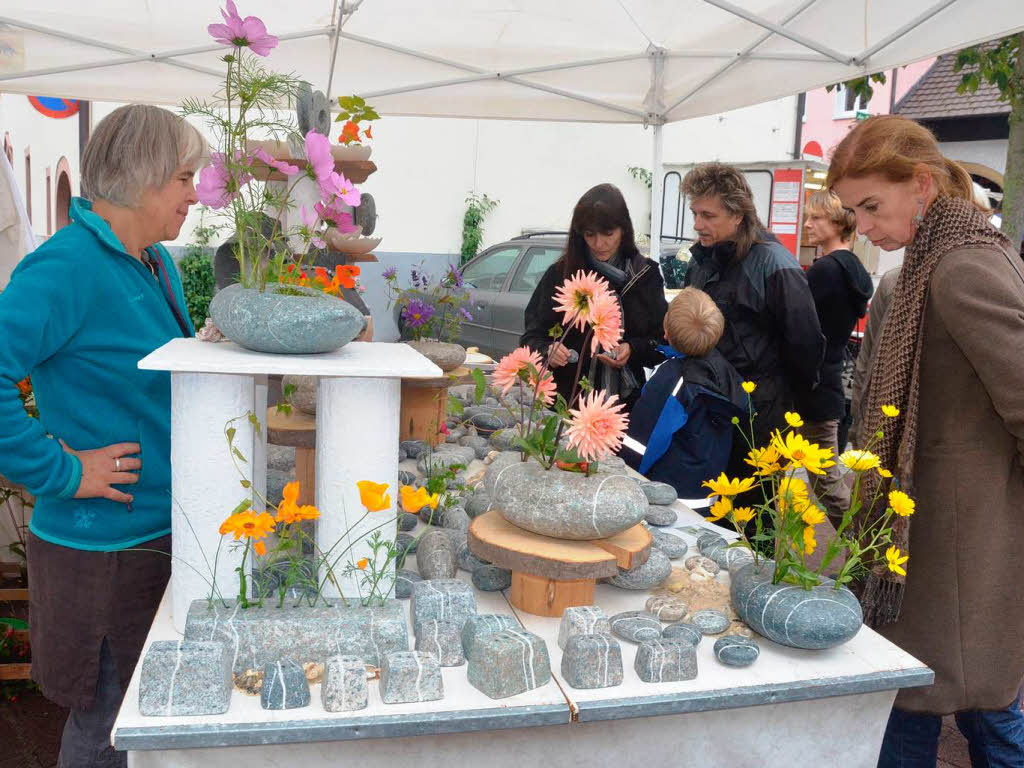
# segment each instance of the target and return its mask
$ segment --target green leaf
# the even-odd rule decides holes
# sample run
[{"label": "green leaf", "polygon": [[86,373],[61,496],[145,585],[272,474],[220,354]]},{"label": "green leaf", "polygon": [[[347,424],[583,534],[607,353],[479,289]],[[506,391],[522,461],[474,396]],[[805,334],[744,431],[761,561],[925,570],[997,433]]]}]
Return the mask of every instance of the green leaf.
[{"label": "green leaf", "polygon": [[461,401],[453,395],[448,395],[448,409],[450,413],[460,416],[464,414],[464,407]]},{"label": "green leaf", "polygon": [[232,427],[228,427],[226,431],[226,435],[229,443],[234,439],[236,432],[236,428]]},{"label": "green leaf", "polygon": [[548,336],[554,339],[558,339],[562,337],[564,333],[564,330],[560,324],[556,324],[548,330]]},{"label": "green leaf", "polygon": [[552,416],[545,419],[541,442],[543,448],[549,445],[554,441],[558,426],[558,425],[561,420],[558,416]]},{"label": "green leaf", "polygon": [[244,463],[248,463],[245,457],[237,447],[232,447],[232,451],[237,458]]},{"label": "green leaf", "polygon": [[475,384],[474,396],[474,400],[477,404],[481,403],[487,388],[487,383],[483,373],[479,368],[473,368],[471,374]]},{"label": "green leaf", "polygon": [[243,478],[239,482],[242,487],[247,489],[251,488],[251,482],[248,480]]},{"label": "green leaf", "polygon": [[229,516],[243,512],[252,507],[252,498],[246,498],[239,502],[236,506],[231,512]]}]

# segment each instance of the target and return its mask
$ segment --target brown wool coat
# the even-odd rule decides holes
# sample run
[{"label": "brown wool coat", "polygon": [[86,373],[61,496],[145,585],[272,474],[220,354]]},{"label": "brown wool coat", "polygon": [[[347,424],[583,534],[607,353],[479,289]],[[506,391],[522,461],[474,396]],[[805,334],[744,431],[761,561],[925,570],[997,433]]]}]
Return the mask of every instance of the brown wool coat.
[{"label": "brown wool coat", "polygon": [[918,503],[911,523],[909,572],[900,620],[880,632],[935,670],[935,685],[901,691],[895,706],[910,711],[945,714],[960,710],[1004,708],[1014,701],[1024,677],[1024,581],[1017,566],[1024,551],[1024,264],[1018,254],[977,246],[953,251],[942,257],[933,275],[926,309],[920,377],[920,412],[913,493]]}]

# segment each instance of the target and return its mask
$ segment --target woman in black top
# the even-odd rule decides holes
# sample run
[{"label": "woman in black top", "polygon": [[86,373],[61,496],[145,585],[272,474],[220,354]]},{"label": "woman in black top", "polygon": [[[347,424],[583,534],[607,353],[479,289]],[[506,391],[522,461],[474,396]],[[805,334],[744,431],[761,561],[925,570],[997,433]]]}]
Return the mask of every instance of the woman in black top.
[{"label": "woman in black top", "polygon": [[[547,357],[560,394],[569,400],[578,361],[582,356],[582,372],[596,387],[618,395],[629,409],[639,396],[645,377],[644,368],[657,366],[664,358],[656,348],[663,343],[663,321],[667,308],[662,277],[655,263],[641,255],[635,246],[633,226],[622,193],[612,184],[601,184],[587,191],[574,208],[567,245],[560,259],[547,270],[535,290],[525,311],[525,331],[519,342]],[[592,356],[589,342],[584,346],[584,334],[573,328],[560,344],[548,332],[562,320],[554,306],[554,294],[563,281],[580,270],[594,273],[607,281],[618,298],[622,309],[624,331],[622,341],[611,353]]]},{"label": "woman in black top", "polygon": [[[839,427],[846,414],[842,377],[847,343],[858,319],[864,316],[874,285],[858,257],[849,249],[855,230],[855,219],[852,212],[844,208],[837,197],[826,189],[809,198],[805,210],[805,225],[808,243],[818,247],[819,255],[806,274],[826,341],[825,355],[820,370],[818,387],[798,395],[797,408],[805,422],[802,434],[809,440],[832,448],[838,454],[845,448],[839,441]],[[841,479],[838,462],[818,485],[818,496],[835,522],[841,518],[849,503],[850,490]]]}]

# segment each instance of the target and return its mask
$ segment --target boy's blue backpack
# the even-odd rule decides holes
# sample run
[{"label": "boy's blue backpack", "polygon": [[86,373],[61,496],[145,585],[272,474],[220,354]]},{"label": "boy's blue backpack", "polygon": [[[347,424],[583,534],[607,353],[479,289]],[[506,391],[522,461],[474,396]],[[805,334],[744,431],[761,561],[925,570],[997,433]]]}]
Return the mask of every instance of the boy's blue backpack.
[{"label": "boy's blue backpack", "polygon": [[740,437],[732,419],[737,416],[742,422],[748,417],[748,397],[742,389],[740,376],[716,349],[704,358],[684,357],[669,348],[660,348],[667,354],[676,355],[660,366],[645,386],[630,415],[630,422],[620,455],[628,465],[648,478],[672,485],[682,499],[700,498],[708,495],[700,483],[718,476],[728,465],[734,437]]}]

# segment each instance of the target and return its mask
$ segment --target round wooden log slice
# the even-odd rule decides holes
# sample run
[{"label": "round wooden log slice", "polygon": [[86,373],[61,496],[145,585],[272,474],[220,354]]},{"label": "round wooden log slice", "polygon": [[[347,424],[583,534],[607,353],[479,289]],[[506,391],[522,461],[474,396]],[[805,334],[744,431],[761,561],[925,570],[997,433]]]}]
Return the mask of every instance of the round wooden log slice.
[{"label": "round wooden log slice", "polygon": [[472,383],[472,378],[469,369],[464,367],[459,367],[439,377],[431,378],[402,379],[403,387],[420,388],[432,388],[445,389],[450,386],[463,383]]},{"label": "round wooden log slice", "polygon": [[509,523],[494,509],[472,520],[468,538],[470,551],[476,556],[512,571],[563,581],[604,578],[617,575],[620,567],[633,567],[646,561],[651,545],[651,535],[640,525],[608,539],[597,541],[577,541],[557,539],[526,531]]},{"label": "round wooden log slice", "polygon": [[316,418],[306,414],[293,406],[291,414],[279,413],[274,405],[267,409],[267,437],[269,444],[315,449],[316,445]]}]

